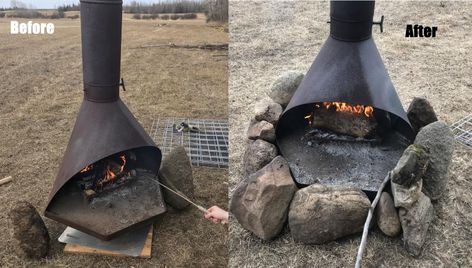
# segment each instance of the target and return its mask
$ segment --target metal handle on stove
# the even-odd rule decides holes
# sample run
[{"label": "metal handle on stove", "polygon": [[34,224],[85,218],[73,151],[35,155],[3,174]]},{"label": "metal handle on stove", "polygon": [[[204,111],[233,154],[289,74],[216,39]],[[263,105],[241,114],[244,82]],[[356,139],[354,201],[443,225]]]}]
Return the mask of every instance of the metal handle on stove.
[{"label": "metal handle on stove", "polygon": [[123,89],[123,91],[126,91],[124,80],[125,79],[121,78],[120,81],[119,87],[120,85]]},{"label": "metal handle on stove", "polygon": [[373,25],[379,25],[380,29],[380,32],[383,33],[383,29],[384,15],[382,15],[381,18],[381,20],[377,22],[373,22]]}]

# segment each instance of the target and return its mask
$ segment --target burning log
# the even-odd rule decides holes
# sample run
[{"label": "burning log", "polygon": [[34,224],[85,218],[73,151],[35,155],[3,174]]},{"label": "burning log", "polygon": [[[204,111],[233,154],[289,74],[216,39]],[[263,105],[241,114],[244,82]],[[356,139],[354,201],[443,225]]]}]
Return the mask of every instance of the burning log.
[{"label": "burning log", "polygon": [[348,135],[361,138],[368,138],[375,135],[378,124],[372,115],[368,116],[363,113],[359,113],[338,111],[329,107],[327,108],[318,108],[306,119],[309,119],[311,127],[329,130],[336,133]]},{"label": "burning log", "polygon": [[115,162],[110,160],[109,162],[108,160],[108,171],[112,172],[113,174],[117,174],[122,171],[121,169],[121,165]]},{"label": "burning log", "polygon": [[100,193],[114,189],[125,184],[135,178],[134,177],[133,175],[132,177],[131,172],[129,174],[125,173],[121,173],[115,176],[113,180],[101,181],[98,183],[96,187],[96,191]]},{"label": "burning log", "polygon": [[[104,192],[108,192],[125,184],[136,178],[136,170],[125,168],[127,161],[125,153],[118,156],[114,156],[101,160],[82,169],[77,176],[77,186],[83,191],[84,201],[88,203],[93,200],[93,198]],[[136,159],[136,157],[133,153],[130,158],[131,160]]]},{"label": "burning log", "polygon": [[137,174],[135,169],[130,169],[129,160],[132,164],[136,159],[136,155],[131,152],[127,153],[122,153],[103,159],[85,167],[78,173],[76,185],[82,190],[85,202],[88,203],[92,201],[92,199],[105,192],[109,192],[133,180]]}]

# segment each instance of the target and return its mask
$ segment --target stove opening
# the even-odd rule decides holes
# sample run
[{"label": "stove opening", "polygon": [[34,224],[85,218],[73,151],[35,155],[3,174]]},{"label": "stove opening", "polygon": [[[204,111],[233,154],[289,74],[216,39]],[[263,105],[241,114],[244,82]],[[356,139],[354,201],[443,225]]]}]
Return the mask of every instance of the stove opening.
[{"label": "stove opening", "polygon": [[277,143],[282,154],[289,163],[292,174],[298,185],[302,187],[315,183],[356,186],[366,191],[374,192],[384,177],[402,155],[403,151],[411,141],[403,136],[396,128],[399,118],[395,115],[370,105],[355,104],[344,102],[335,101],[333,102],[321,102],[297,106],[285,112],[277,127]]},{"label": "stove opening", "polygon": [[[374,139],[377,134],[377,129],[378,125],[373,115],[375,110],[372,106],[354,105],[343,102],[323,102],[321,103],[316,103],[313,107],[313,111],[304,117],[312,129],[310,133],[316,136],[336,139]],[[323,135],[324,132],[328,135]]]},{"label": "stove opening", "polygon": [[137,174],[135,169],[136,167],[136,155],[131,149],[130,151],[122,152],[115,154],[83,168],[74,178],[77,182],[77,186],[88,196],[94,196],[98,194],[113,190],[130,182],[135,179]]},{"label": "stove opening", "polygon": [[109,240],[129,230],[148,224],[154,220],[156,216],[166,211],[160,188],[156,181],[157,177],[158,163],[154,159],[155,150],[151,147],[142,147],[116,153],[99,160],[84,167],[61,188],[48,206],[46,213],[53,218],[70,226],[105,240]]}]

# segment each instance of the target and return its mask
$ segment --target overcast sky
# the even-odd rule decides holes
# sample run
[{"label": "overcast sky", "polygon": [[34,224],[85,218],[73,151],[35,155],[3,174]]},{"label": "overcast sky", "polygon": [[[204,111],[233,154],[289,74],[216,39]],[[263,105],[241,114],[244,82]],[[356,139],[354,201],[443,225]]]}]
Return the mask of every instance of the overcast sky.
[{"label": "overcast sky", "polygon": [[[56,8],[59,6],[66,4],[78,4],[80,0],[26,0],[17,0],[27,5],[27,6],[31,5],[35,8],[45,9],[52,8]],[[7,7],[11,7],[11,0],[0,0],[0,7],[7,8]],[[137,2],[146,3],[159,2],[156,0],[154,1],[150,0],[140,0]],[[123,0],[124,4],[128,4],[134,0]]]}]

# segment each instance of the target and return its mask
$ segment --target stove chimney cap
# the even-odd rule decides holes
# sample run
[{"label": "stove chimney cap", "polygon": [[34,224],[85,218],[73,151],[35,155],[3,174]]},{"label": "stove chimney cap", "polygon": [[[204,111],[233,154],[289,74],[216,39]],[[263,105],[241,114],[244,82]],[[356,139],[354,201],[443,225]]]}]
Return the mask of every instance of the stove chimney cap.
[{"label": "stove chimney cap", "polygon": [[374,13],[375,1],[336,1],[332,0],[330,3],[330,34],[332,38],[343,41],[348,41],[352,42],[361,41],[371,38],[372,33],[373,17]]}]

